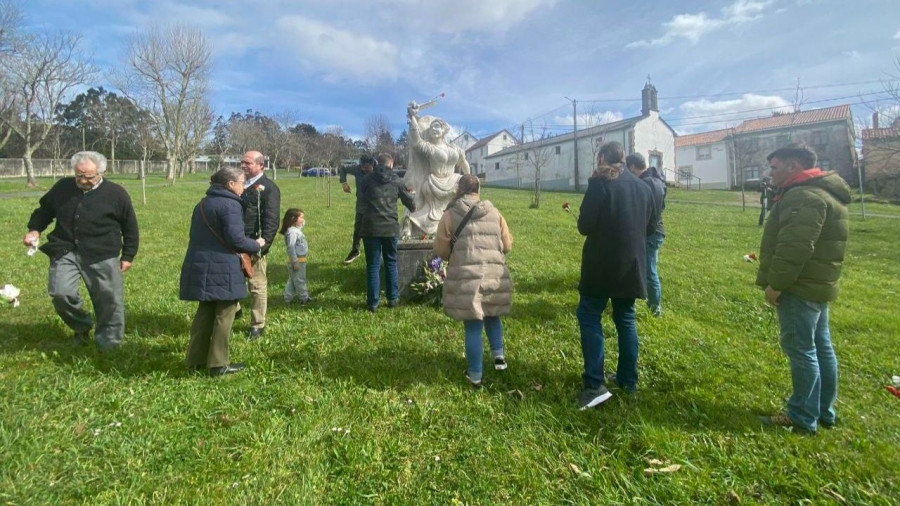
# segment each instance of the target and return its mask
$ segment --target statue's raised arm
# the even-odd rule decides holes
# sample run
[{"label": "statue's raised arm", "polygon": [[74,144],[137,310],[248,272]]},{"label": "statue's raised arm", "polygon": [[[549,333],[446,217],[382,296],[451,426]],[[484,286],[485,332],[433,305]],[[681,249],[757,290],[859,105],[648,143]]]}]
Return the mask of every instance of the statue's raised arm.
[{"label": "statue's raised arm", "polygon": [[416,212],[404,214],[404,235],[415,237],[434,234],[443,211],[455,193],[458,181],[462,174],[468,174],[470,169],[462,149],[455,145],[445,142],[445,137],[450,128],[442,119],[432,116],[418,116],[421,106],[411,101],[407,108],[409,129],[408,160],[406,183],[416,191]]}]

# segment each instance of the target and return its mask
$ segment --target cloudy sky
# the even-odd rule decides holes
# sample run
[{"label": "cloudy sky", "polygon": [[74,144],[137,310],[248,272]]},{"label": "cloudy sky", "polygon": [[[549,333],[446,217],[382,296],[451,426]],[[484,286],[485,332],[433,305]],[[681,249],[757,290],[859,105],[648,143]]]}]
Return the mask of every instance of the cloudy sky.
[{"label": "cloudy sky", "polygon": [[[127,38],[154,24],[189,23],[202,29],[214,50],[212,102],[219,114],[255,109],[272,114],[286,113],[320,128],[339,124],[348,134],[360,136],[366,117],[384,113],[398,134],[405,126],[405,104],[411,100],[423,102],[443,91],[448,95],[439,106],[429,111],[478,136],[531,121],[532,126],[562,133],[573,121],[569,97],[578,100],[581,121],[613,120],[640,114],[640,91],[649,76],[658,89],[663,117],[678,131],[684,133],[731,126],[745,118],[768,114],[773,107],[793,106],[799,78],[801,109],[878,101],[884,80],[900,75],[900,0],[739,0],[735,1],[605,0],[157,0],[27,0],[24,8],[31,29],[67,29],[80,32],[99,66],[109,69],[119,65]],[[860,118],[870,114],[861,104],[853,110]]]}]

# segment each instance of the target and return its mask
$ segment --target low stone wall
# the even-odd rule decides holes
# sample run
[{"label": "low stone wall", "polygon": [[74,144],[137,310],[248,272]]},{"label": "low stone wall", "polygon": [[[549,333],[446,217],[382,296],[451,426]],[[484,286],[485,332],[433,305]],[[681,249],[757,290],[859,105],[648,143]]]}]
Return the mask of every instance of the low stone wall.
[{"label": "low stone wall", "polygon": [[414,294],[410,288],[410,284],[424,277],[424,262],[433,259],[433,240],[401,240],[398,244],[398,273],[400,293],[400,297],[404,299],[408,299]]}]

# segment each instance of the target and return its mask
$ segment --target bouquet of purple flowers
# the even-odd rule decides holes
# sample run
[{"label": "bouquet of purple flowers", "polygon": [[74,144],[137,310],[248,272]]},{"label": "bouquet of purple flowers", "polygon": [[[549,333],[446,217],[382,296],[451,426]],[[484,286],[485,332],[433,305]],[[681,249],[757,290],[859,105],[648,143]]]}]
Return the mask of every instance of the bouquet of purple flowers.
[{"label": "bouquet of purple flowers", "polygon": [[430,260],[423,261],[424,280],[415,282],[410,285],[414,293],[414,300],[439,307],[442,302],[443,287],[446,276],[446,263],[439,257],[435,257]]}]

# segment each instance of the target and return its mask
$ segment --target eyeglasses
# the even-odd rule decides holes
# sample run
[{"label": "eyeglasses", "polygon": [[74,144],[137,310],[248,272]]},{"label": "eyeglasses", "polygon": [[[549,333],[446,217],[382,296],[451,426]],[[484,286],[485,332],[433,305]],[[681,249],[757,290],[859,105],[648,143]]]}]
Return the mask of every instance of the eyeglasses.
[{"label": "eyeglasses", "polygon": [[101,174],[99,173],[95,173],[91,175],[76,172],[75,174],[75,178],[87,181],[91,181],[96,179]]}]

